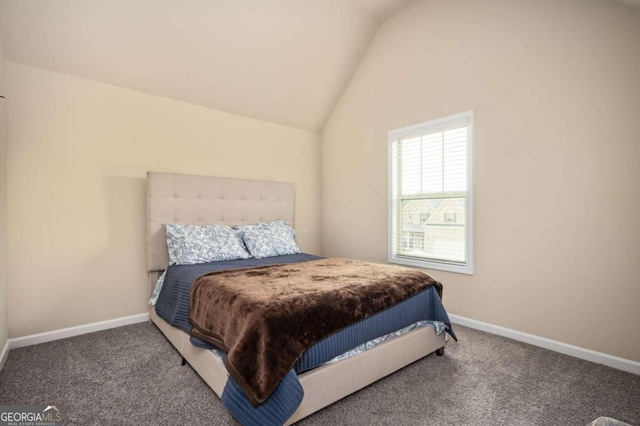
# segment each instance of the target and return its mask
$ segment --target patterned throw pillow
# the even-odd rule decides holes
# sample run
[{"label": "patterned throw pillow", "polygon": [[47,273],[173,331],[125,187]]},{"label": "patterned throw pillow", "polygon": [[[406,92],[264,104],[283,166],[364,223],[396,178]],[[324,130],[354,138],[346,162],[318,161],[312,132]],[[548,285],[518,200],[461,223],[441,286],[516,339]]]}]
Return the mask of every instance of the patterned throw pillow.
[{"label": "patterned throw pillow", "polygon": [[260,258],[301,253],[301,249],[295,244],[295,232],[288,222],[282,221],[274,221],[276,222],[262,223],[255,225],[237,225],[233,228],[239,230],[245,245],[251,255],[256,258]]},{"label": "patterned throw pillow", "polygon": [[170,264],[194,264],[215,261],[245,259],[252,257],[244,248],[241,240],[237,234],[231,227],[224,225],[189,225],[165,224],[167,242]]}]

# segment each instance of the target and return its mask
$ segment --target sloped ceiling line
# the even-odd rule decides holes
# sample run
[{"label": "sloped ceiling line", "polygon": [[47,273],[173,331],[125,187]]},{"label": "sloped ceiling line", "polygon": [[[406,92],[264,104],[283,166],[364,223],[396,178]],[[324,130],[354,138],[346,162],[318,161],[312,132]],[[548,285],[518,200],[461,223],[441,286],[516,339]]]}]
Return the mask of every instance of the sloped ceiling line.
[{"label": "sloped ceiling line", "polygon": [[[320,132],[363,57],[381,22],[418,0],[192,0],[188,2],[177,0],[55,0],[0,0],[0,21],[5,59],[11,61],[191,103],[231,113],[311,131]],[[640,9],[640,0],[616,0],[623,4]]]}]

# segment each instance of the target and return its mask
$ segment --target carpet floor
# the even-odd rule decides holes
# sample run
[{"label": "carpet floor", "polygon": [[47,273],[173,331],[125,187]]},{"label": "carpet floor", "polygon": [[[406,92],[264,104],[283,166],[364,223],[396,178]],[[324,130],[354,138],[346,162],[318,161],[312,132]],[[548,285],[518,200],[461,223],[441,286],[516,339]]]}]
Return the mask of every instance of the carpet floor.
[{"label": "carpet floor", "polygon": [[[301,425],[585,425],[601,416],[608,416],[633,425],[640,426],[640,376],[624,372],[497,336],[456,325],[459,342],[449,341],[444,357],[429,356],[301,421]],[[66,425],[238,425],[216,396],[189,366],[181,366],[181,357],[159,331],[151,323],[142,323],[9,351],[5,366],[0,374],[0,405],[30,405],[55,404],[60,410]]]}]

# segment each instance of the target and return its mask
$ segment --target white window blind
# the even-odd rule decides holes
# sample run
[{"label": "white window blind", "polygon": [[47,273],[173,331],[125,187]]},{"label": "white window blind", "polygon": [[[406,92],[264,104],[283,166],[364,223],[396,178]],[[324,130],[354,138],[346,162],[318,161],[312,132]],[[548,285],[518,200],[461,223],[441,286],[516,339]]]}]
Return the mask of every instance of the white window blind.
[{"label": "white window blind", "polygon": [[389,132],[390,165],[389,240],[389,262],[473,274],[472,249],[471,147],[472,141],[473,112],[467,112]]}]

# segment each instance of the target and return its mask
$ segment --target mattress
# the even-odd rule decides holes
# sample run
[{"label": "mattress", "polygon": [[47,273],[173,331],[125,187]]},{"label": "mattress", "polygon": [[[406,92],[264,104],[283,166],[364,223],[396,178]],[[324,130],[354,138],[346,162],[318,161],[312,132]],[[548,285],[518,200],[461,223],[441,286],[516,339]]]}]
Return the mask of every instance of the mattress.
[{"label": "mattress", "polygon": [[[287,374],[271,397],[264,403],[256,407],[251,405],[238,385],[232,378],[229,379],[222,395],[222,402],[233,415],[244,424],[282,424],[293,413],[300,403],[304,394],[297,377],[301,372],[310,370],[350,351],[372,340],[381,338],[400,329],[411,326],[417,322],[429,320],[440,321],[451,336],[455,338],[449,319],[434,288],[430,288],[386,310],[331,335],[309,348],[298,361],[293,369]],[[173,326],[188,333],[191,328],[188,320],[189,310],[189,290],[192,282],[199,276],[212,271],[246,268],[266,265],[302,262],[318,259],[320,257],[306,254],[298,254],[271,258],[228,261],[194,265],[173,265],[167,269],[162,290],[159,294],[155,309],[158,316]],[[197,346],[203,344],[196,341]]]}]

